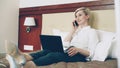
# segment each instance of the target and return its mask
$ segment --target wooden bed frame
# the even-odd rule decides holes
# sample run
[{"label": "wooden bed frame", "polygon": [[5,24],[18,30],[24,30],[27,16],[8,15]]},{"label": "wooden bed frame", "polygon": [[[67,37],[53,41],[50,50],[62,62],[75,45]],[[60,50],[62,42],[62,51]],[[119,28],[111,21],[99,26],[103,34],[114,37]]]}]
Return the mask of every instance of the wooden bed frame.
[{"label": "wooden bed frame", "polygon": [[110,9],[114,9],[114,0],[98,0],[98,1],[84,2],[73,3],[67,4],[53,5],[44,6],[36,7],[22,8],[20,8],[20,16],[23,15],[29,15],[44,14],[52,13],[67,12],[72,12],[76,9],[83,6],[86,7],[88,7],[93,10],[99,10],[104,9],[102,10],[107,9],[105,10]]},{"label": "wooden bed frame", "polygon": [[[86,7],[87,7],[93,10],[105,10],[114,9],[114,0],[97,0],[99,1],[84,2],[73,3],[67,4],[52,5],[44,6],[32,7],[24,8],[20,8],[19,17],[19,38],[18,43],[19,41],[19,49],[20,47],[21,51],[25,51],[24,52],[28,50],[24,50],[24,45],[32,45],[34,46],[33,51],[39,50],[41,49],[40,44],[41,46],[39,39],[39,35],[41,34],[42,24],[42,17],[43,19],[42,15],[44,14],[57,13],[68,12],[72,12],[76,9],[83,6]],[[37,25],[35,27],[31,27],[31,31],[30,33],[26,33],[24,24],[25,17],[26,17],[29,16],[35,17],[35,20]]]}]

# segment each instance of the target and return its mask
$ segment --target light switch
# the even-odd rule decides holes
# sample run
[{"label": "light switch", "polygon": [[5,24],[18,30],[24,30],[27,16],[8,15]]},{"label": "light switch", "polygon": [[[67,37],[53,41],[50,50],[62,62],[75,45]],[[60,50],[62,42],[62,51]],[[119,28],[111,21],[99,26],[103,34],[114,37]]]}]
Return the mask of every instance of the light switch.
[{"label": "light switch", "polygon": [[24,45],[24,50],[32,50],[33,52],[33,45]]}]

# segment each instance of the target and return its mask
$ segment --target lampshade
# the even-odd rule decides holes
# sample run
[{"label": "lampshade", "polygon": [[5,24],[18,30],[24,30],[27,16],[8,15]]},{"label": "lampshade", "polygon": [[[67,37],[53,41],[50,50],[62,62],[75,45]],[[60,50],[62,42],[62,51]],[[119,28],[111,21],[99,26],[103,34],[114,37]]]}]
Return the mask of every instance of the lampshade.
[{"label": "lampshade", "polygon": [[24,26],[35,26],[36,25],[35,22],[34,17],[26,17],[24,22]]}]

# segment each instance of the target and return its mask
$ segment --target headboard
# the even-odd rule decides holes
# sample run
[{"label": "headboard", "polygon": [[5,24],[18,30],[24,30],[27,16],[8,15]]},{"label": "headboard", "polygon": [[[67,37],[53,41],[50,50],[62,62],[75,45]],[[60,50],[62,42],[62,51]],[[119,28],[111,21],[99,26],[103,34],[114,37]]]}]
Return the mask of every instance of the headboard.
[{"label": "headboard", "polygon": [[[80,3],[79,7],[83,6],[88,7],[90,8],[92,13],[91,16],[92,18],[91,23],[90,25],[94,28],[96,29],[108,31],[115,32],[115,16],[114,12],[115,13],[113,8],[106,8],[105,10],[105,7],[109,5],[110,7],[110,4],[106,5],[102,6],[104,5],[100,5],[98,6],[97,4],[95,5],[90,5],[92,4],[89,3],[93,3],[94,2],[84,2],[85,3]],[[43,21],[42,28],[42,34],[51,34],[54,32],[51,32],[55,29],[58,29],[62,31],[69,31],[71,28],[72,23],[71,23],[74,19],[74,12],[72,11],[68,11],[64,12],[58,12],[50,13],[46,14],[46,13],[42,15],[43,18],[42,23]],[[89,5],[90,6],[81,5],[83,4],[91,4]],[[95,0],[94,4],[95,2],[97,3],[99,3],[97,0],[97,2]],[[64,7],[64,8],[68,9],[65,7]],[[75,3],[74,5],[76,5]]]},{"label": "headboard", "polygon": [[[52,32],[54,29],[58,29],[62,31],[69,31],[71,28],[72,22],[74,19],[74,12],[66,12],[64,13],[57,13],[47,14],[43,14],[43,19],[42,30],[42,34],[52,34]],[[93,14],[92,18],[93,17],[92,23],[90,25],[94,28],[102,30],[115,32],[115,18],[114,20],[115,17],[113,8],[111,11],[111,9],[109,10],[96,10],[92,11],[92,16]]]},{"label": "headboard", "polygon": [[68,25],[69,27],[71,22],[74,18],[74,14],[73,16],[74,13],[73,13],[75,10],[76,9],[83,6],[83,7],[87,7],[91,9],[93,14],[92,15],[93,19],[92,22],[92,26],[97,29],[99,29],[115,32],[115,20],[114,5],[114,0],[96,0],[98,1],[82,2],[74,3],[66,4],[54,5],[42,6],[38,7],[22,8],[20,10],[20,15],[35,15],[39,14],[41,15],[42,13],[42,33],[45,33],[45,31],[49,31],[47,32],[50,33],[49,30],[52,28],[57,28],[57,27],[62,29],[63,30],[62,26],[63,27],[67,27],[66,30],[69,30]]},{"label": "headboard", "polygon": [[[71,24],[71,23],[74,19],[74,13],[73,13],[77,8],[82,7],[87,7],[91,9],[93,14],[92,13],[93,20],[91,20],[92,22],[91,26],[97,29],[109,31],[115,32],[115,22],[114,5],[114,0],[95,0],[97,1],[83,2],[74,3],[66,4],[51,5],[45,6],[32,7],[26,8],[20,8],[19,25],[19,47],[22,51],[23,50],[23,46],[26,44],[30,44],[34,45],[34,50],[39,50],[40,48],[39,44],[40,46],[39,36],[41,33],[44,34],[52,34],[52,30],[55,29],[59,29],[63,31],[69,31],[71,27],[70,28]],[[23,24],[24,21],[26,16],[31,16],[35,18],[36,22],[36,26],[35,27],[31,27],[31,32],[29,34],[25,32],[25,26]]]}]

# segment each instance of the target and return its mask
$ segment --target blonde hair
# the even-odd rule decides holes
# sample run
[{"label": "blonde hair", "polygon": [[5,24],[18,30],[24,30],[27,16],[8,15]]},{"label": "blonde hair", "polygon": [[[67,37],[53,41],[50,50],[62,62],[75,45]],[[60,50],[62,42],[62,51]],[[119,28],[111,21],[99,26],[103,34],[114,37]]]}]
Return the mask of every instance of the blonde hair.
[{"label": "blonde hair", "polygon": [[81,7],[81,8],[76,9],[74,14],[75,14],[76,17],[76,14],[78,11],[82,11],[86,14],[84,15],[90,15],[90,9],[85,7]]},{"label": "blonde hair", "polygon": [[93,25],[92,21],[93,21],[92,17],[93,19],[92,13],[91,13],[89,8],[83,7],[76,9],[74,13],[74,14],[76,18],[76,14],[78,11],[82,11],[86,14],[84,15],[88,15],[89,16],[88,23],[88,24],[92,26]]}]

